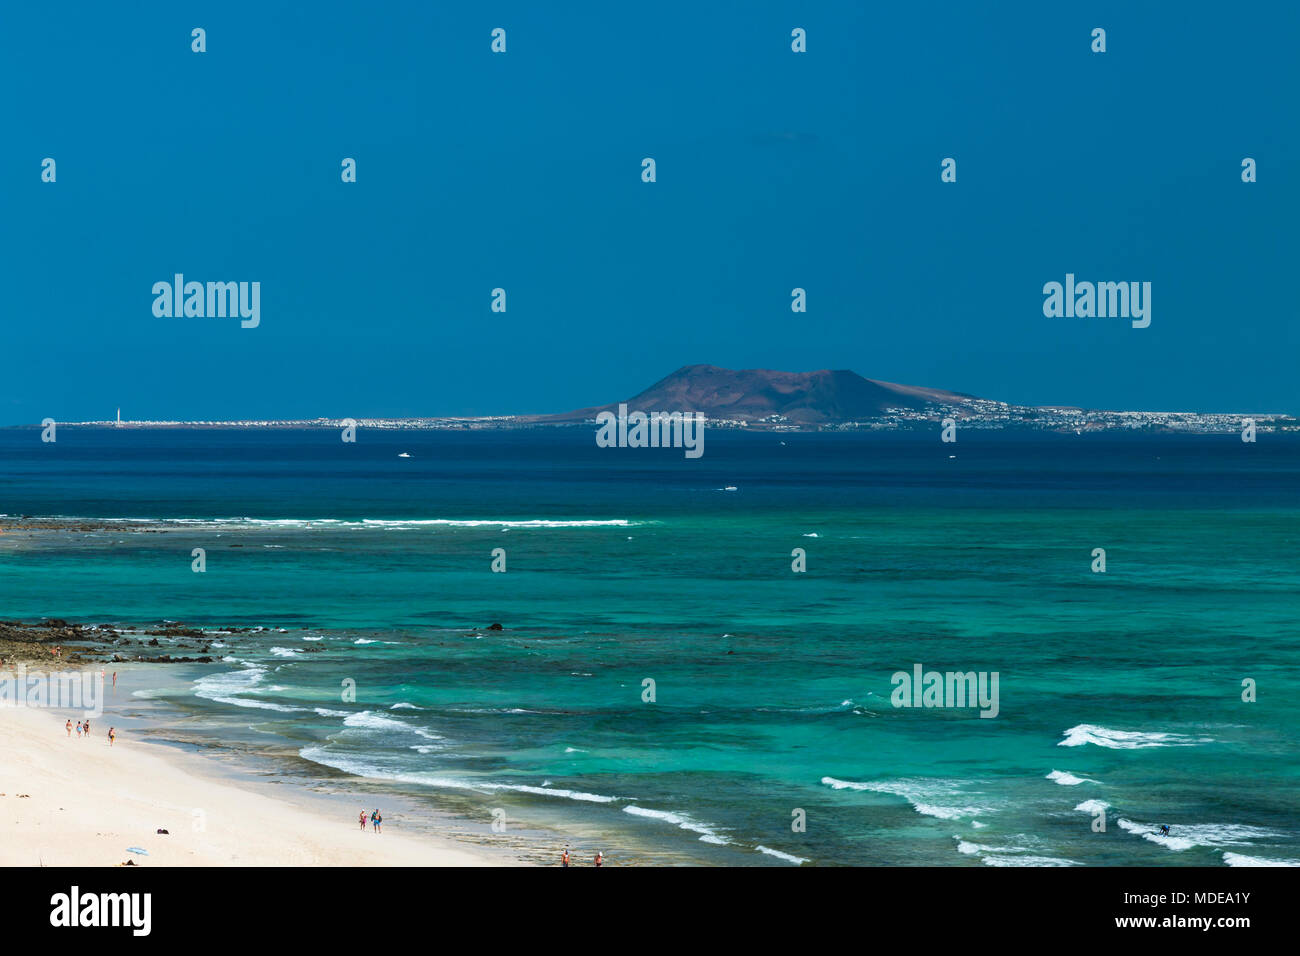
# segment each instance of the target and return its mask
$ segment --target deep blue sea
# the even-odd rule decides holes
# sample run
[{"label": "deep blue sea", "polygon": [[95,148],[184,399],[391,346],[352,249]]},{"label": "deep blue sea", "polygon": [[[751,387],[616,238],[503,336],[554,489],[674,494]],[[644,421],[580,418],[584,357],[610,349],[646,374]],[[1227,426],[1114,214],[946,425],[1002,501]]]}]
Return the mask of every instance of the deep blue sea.
[{"label": "deep blue sea", "polygon": [[[169,619],[205,629],[217,663],[169,666],[135,700],[151,704],[155,736],[245,754],[267,772],[337,790],[391,793],[489,838],[495,809],[517,838],[602,849],[612,864],[686,862],[732,865],[1236,865],[1300,861],[1299,638],[1300,436],[1067,435],[965,431],[954,445],[926,435],[708,432],[702,459],[668,449],[597,449],[589,429],[465,432],[360,430],[354,445],[332,430],[59,428],[57,443],[42,443],[37,428],[0,431],[0,618],[145,625]],[[940,694],[939,706],[895,707],[895,673],[998,675],[996,717]],[[95,519],[24,531],[21,516]]]}]

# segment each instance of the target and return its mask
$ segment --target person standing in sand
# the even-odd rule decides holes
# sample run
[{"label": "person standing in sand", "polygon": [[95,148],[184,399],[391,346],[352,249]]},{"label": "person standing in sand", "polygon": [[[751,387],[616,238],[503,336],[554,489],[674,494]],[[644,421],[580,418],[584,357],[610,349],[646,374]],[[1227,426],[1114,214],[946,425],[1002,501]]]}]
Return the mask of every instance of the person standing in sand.
[{"label": "person standing in sand", "polygon": [[363,808],[360,812],[359,816],[360,828],[363,832],[366,828],[367,816],[366,812]]},{"label": "person standing in sand", "polygon": [[86,739],[88,739],[90,735],[90,720],[85,720],[83,725],[83,729]]},{"label": "person standing in sand", "polygon": [[71,738],[72,734],[72,723],[69,718],[66,722],[65,726],[68,738]]},{"label": "person standing in sand", "polygon": [[381,832],[382,828],[382,816],[378,808],[376,808],[371,816],[372,831],[377,834]]},{"label": "person standing in sand", "polygon": [[115,728],[111,727],[108,733],[108,739],[111,747],[113,746],[115,739]]},{"label": "person standing in sand", "polygon": [[598,851],[594,859],[594,863],[595,867],[600,868],[603,864],[603,853],[600,851]]},{"label": "person standing in sand", "polygon": [[76,725],[76,730],[77,738],[81,740],[82,732],[82,724],[79,720]]},{"label": "person standing in sand", "polygon": [[561,861],[562,867],[567,868],[570,866],[570,856],[568,847],[566,846],[563,851]]}]

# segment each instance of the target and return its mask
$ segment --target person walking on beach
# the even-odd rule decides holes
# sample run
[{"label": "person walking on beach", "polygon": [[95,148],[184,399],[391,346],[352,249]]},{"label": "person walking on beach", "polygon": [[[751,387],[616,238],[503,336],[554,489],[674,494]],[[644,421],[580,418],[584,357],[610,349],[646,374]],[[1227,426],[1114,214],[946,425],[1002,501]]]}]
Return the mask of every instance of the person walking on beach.
[{"label": "person walking on beach", "polygon": [[112,675],[112,685],[115,690],[117,676],[117,672],[115,670]]},{"label": "person walking on beach", "polygon": [[367,818],[366,810],[365,812],[364,808],[360,811],[359,818],[360,828],[363,832],[366,828]]},{"label": "person walking on beach", "polygon": [[562,867],[567,868],[570,866],[570,856],[568,847],[566,846],[563,851],[561,861]]},{"label": "person walking on beach", "polygon": [[594,865],[598,868],[602,866],[603,862],[603,853],[600,851],[598,851],[594,859]]},{"label": "person walking on beach", "polygon": [[108,739],[111,747],[113,746],[115,739],[115,728],[111,727],[108,733]]},{"label": "person walking on beach", "polygon": [[82,730],[82,725],[81,721],[77,721],[76,730],[77,738],[81,739],[83,731]]},{"label": "person walking on beach", "polygon": [[382,831],[382,815],[377,807],[373,812],[371,818],[372,831],[377,834]]},{"label": "person walking on beach", "polygon": [[87,740],[90,735],[90,720],[85,720],[83,724],[83,731]]},{"label": "person walking on beach", "polygon": [[72,735],[72,723],[70,719],[68,719],[65,725],[67,735],[70,739]]}]

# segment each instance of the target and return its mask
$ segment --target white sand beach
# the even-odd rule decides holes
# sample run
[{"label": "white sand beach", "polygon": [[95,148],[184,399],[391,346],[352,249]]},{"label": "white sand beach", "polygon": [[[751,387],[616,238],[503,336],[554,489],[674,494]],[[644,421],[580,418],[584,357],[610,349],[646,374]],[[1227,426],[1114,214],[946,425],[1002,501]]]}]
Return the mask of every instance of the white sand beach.
[{"label": "white sand beach", "polygon": [[[106,718],[95,719],[93,736],[83,740],[66,736],[61,710],[0,706],[0,866],[114,866],[133,859],[138,866],[445,866],[510,865],[511,859],[401,829],[388,819],[381,835],[358,829],[357,808],[336,818],[322,814],[318,808],[294,804],[290,786],[287,798],[276,798],[192,773],[169,747],[137,741],[120,731],[115,746],[108,746]],[[128,846],[147,849],[147,856],[128,853]]]}]

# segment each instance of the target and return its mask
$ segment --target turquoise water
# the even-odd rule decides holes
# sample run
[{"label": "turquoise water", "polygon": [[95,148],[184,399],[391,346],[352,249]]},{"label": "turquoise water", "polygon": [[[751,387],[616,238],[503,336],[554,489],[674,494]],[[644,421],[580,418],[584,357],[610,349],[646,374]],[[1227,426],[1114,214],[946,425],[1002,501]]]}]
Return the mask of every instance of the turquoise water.
[{"label": "turquoise water", "polygon": [[[7,618],[139,623],[169,619],[209,628],[264,627],[261,632],[211,635],[223,663],[193,666],[167,696],[186,735],[273,752],[289,772],[391,790],[488,825],[494,808],[522,827],[549,827],[622,863],[687,861],[726,864],[1178,865],[1300,860],[1296,597],[1300,590],[1300,440],[1293,436],[1067,436],[966,432],[955,446],[917,436],[708,433],[703,459],[668,450],[595,448],[590,432],[362,432],[353,446],[331,431],[131,431],[61,428],[56,445],[41,445],[37,430],[0,430],[0,514],[113,519],[102,529],[0,535],[0,614]],[[974,708],[894,708],[891,675],[914,668],[999,674],[998,716],[983,720]],[[791,572],[792,548],[806,549],[807,572]],[[491,572],[492,549],[505,548],[507,572]],[[206,572],[190,570],[194,547],[206,549]],[[1242,680],[1256,681],[1258,701],[1242,702]],[[1106,573],[1092,572],[1094,548],[1106,549]]]}]

